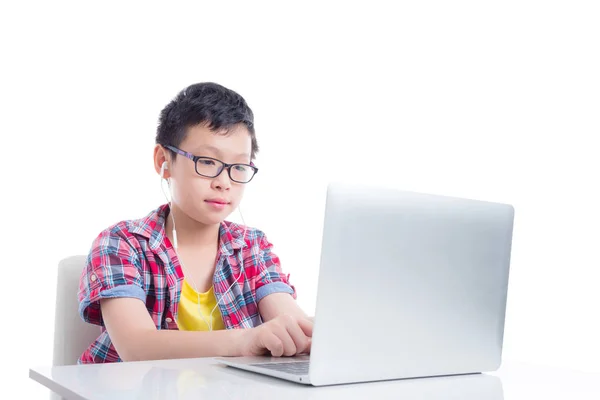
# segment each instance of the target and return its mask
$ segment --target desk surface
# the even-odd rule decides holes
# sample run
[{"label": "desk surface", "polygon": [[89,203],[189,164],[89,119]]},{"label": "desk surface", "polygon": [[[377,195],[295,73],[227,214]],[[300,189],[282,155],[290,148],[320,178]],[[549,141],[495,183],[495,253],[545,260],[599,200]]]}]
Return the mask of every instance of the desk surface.
[{"label": "desk surface", "polygon": [[210,359],[186,359],[143,362],[37,368],[30,369],[30,377],[67,399],[99,400],[104,399],[122,400],[129,399],[235,399],[251,400],[256,399],[355,399],[375,398],[435,400],[450,399],[472,400],[579,399],[600,399],[600,374],[594,374],[504,361],[502,368],[493,373],[462,376],[417,379],[315,388],[222,366]]}]

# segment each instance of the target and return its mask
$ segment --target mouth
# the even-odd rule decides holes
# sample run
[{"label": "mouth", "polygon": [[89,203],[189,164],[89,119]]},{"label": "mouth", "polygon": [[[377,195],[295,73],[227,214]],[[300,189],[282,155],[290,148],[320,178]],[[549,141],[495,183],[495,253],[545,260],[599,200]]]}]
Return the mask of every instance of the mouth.
[{"label": "mouth", "polygon": [[224,199],[206,199],[205,202],[217,205],[221,205],[223,206],[229,204],[229,202]]}]

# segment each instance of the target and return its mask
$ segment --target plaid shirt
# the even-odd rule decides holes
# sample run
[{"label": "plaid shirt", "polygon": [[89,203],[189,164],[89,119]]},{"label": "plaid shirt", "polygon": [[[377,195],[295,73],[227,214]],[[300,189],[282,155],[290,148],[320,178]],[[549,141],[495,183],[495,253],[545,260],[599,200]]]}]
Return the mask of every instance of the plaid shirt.
[{"label": "plaid shirt", "polygon": [[[177,314],[183,275],[175,250],[165,233],[165,220],[170,208],[166,203],[142,219],[123,221],[112,226],[100,233],[94,241],[81,277],[78,296],[80,317],[86,322],[102,326],[101,334],[80,357],[78,363],[100,363],[121,361],[104,326],[99,301],[106,298],[125,297],[137,298],[143,301],[157,329],[177,330]],[[261,230],[247,228],[245,234],[243,226],[226,221],[220,224],[220,246],[213,280],[215,293],[226,329],[250,328],[260,325],[262,321],[258,311],[258,302],[267,295],[278,292],[289,293],[295,298],[296,291],[281,270],[278,257],[271,251],[272,247]]]}]

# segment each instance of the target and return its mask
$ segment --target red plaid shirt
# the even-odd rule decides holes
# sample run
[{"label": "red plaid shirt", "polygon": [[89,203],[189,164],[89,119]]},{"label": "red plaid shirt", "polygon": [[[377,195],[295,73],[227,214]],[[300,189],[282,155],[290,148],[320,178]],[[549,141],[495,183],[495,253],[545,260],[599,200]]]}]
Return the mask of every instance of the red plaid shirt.
[{"label": "red plaid shirt", "polygon": [[[79,358],[78,363],[97,363],[121,361],[104,326],[99,301],[104,298],[127,297],[137,298],[143,301],[157,329],[177,329],[177,314],[183,276],[177,256],[164,230],[165,220],[169,210],[169,205],[163,205],[142,219],[123,221],[112,226],[100,233],[93,243],[80,282],[79,297],[79,312],[84,321],[102,326],[102,333]],[[261,231],[248,227],[244,236],[244,227],[230,222],[222,222],[220,226],[220,246],[213,280],[215,293],[226,329],[249,328],[262,324],[257,305],[260,300],[271,293],[284,292],[296,297],[296,291],[281,270],[278,257],[271,251],[272,246]]]}]

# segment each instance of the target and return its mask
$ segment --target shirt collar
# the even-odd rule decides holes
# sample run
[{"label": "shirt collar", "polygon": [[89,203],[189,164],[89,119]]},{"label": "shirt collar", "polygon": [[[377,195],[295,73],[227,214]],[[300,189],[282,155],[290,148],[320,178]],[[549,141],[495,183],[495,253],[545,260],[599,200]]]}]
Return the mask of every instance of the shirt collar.
[{"label": "shirt collar", "polygon": [[[130,230],[131,232],[142,236],[148,239],[150,248],[154,251],[164,244],[166,235],[165,228],[165,221],[170,209],[168,204],[164,204],[159,207],[148,214],[144,217],[133,222],[133,225]],[[230,255],[236,250],[246,247],[245,234],[244,228],[237,224],[226,221],[220,223],[219,233],[220,239],[220,249],[223,254]]]}]

